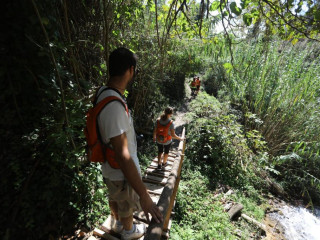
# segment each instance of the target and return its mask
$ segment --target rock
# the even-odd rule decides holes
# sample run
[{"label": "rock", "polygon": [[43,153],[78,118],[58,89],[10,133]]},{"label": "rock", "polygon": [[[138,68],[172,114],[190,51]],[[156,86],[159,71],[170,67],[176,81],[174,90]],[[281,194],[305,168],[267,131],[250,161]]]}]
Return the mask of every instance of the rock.
[{"label": "rock", "polygon": [[232,189],[230,189],[230,191],[229,189],[227,193],[225,193],[225,196],[228,196],[234,193]]},{"label": "rock", "polygon": [[232,206],[232,202],[227,203],[224,207],[224,211],[226,212],[229,211]]}]

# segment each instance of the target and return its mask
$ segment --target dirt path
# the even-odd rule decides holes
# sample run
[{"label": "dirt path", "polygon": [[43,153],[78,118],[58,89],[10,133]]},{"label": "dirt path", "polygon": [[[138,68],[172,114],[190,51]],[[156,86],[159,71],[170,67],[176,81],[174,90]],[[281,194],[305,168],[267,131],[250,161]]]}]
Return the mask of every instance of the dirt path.
[{"label": "dirt path", "polygon": [[174,124],[175,122],[175,127],[178,128],[186,124],[185,115],[187,113],[188,109],[188,107],[186,103],[184,103],[176,113],[175,116]]},{"label": "dirt path", "polygon": [[[186,100],[185,100],[182,106],[175,112],[174,113],[174,119],[175,129],[176,135],[181,136],[183,129],[185,126],[187,122],[186,123],[185,115],[188,111],[188,106],[186,102],[188,101]],[[173,148],[177,148],[179,144],[179,141],[175,141],[177,140],[173,141]]]}]

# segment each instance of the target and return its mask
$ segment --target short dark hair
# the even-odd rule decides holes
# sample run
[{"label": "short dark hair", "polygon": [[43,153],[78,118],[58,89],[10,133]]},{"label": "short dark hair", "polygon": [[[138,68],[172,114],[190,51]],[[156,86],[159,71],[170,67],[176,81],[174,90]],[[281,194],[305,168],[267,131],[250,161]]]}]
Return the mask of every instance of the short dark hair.
[{"label": "short dark hair", "polygon": [[120,47],[111,52],[110,56],[109,57],[109,73],[110,77],[117,76],[123,76],[126,71],[132,66],[136,69],[137,60],[137,56],[131,51],[128,49],[124,47]]}]

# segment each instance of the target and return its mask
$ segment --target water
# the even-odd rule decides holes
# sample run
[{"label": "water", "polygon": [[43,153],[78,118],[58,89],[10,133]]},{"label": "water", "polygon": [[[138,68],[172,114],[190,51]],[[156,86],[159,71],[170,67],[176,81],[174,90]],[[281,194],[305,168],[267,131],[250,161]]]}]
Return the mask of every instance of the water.
[{"label": "water", "polygon": [[302,207],[284,206],[280,209],[283,214],[275,213],[272,214],[271,217],[279,221],[283,227],[285,231],[285,237],[289,240],[320,240],[320,208],[316,208],[314,213]]}]

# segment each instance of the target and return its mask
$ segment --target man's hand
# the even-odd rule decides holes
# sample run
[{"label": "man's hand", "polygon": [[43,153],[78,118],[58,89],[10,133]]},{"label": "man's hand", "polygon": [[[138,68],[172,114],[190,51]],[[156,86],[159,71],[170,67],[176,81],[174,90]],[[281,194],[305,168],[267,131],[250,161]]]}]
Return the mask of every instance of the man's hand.
[{"label": "man's hand", "polygon": [[163,221],[163,216],[160,210],[152,200],[147,192],[144,195],[140,196],[140,204],[146,216],[148,223],[150,223],[149,214],[150,213],[157,223],[159,223]]}]

